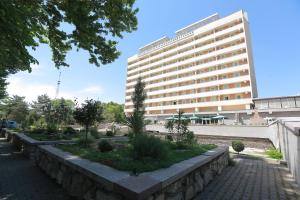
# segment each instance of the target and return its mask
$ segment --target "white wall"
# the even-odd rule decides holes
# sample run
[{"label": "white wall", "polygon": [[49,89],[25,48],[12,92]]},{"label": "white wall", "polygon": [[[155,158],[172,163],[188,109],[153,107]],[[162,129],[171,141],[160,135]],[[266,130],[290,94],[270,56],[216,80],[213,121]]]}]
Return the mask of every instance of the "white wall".
[{"label": "white wall", "polygon": [[[193,134],[202,135],[225,136],[238,137],[260,138],[270,139],[270,137],[273,133],[270,130],[268,126],[247,126],[225,125],[197,125],[195,126],[189,126],[189,130],[193,131],[195,133]],[[164,127],[163,125],[147,125],[145,130],[153,130],[161,132],[168,132]]]}]

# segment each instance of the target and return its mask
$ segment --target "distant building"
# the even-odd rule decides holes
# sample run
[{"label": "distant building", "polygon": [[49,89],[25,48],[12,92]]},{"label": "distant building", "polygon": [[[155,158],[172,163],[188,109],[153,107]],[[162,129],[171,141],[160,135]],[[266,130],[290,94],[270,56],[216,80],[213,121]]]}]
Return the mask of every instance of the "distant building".
[{"label": "distant building", "polygon": [[258,98],[254,98],[253,100],[255,108],[259,112],[264,116],[277,117],[300,117],[300,95],[296,96],[284,96],[276,97]]},{"label": "distant building", "polygon": [[133,105],[131,98],[137,78],[141,77],[146,84],[147,99],[145,101],[145,106],[146,116],[150,117],[158,117],[162,118],[175,114],[179,109],[188,114],[225,113],[246,112],[250,110],[253,102],[252,99],[257,97],[257,91],[255,73],[253,63],[250,34],[247,13],[243,11],[238,11],[228,16],[221,18],[216,14],[176,31],[176,37],[171,39],[166,37],[157,40],[139,49],[138,53],[128,59],[125,105],[125,113],[130,114],[133,110]]}]

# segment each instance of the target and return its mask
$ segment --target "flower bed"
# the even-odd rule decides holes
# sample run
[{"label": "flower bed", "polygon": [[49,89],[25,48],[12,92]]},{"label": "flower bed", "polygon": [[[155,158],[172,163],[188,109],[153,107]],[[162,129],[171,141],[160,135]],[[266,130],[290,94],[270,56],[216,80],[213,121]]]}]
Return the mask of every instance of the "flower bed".
[{"label": "flower bed", "polygon": [[[141,160],[133,159],[132,152],[132,146],[127,142],[122,142],[121,148],[116,148],[112,151],[108,152],[101,152],[95,148],[82,146],[76,144],[72,145],[58,145],[57,147],[63,150],[79,156],[86,159],[104,164],[120,170],[126,171],[130,171],[135,173],[139,173],[168,167],[175,163],[197,156],[202,154],[211,149],[216,148],[216,145],[200,145],[196,144],[192,145],[188,148],[183,150],[170,147],[166,158],[162,159],[158,159],[146,158]],[[172,144],[165,144],[172,146]]]}]

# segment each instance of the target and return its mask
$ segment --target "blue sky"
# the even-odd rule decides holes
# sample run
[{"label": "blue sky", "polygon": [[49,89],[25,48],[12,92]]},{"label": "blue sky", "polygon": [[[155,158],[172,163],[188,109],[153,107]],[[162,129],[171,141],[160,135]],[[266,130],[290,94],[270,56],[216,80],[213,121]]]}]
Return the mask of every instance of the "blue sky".
[{"label": "blue sky", "polygon": [[[82,101],[87,98],[92,98],[107,102],[108,101],[114,101],[120,103],[124,103],[127,60],[127,58],[137,53],[138,48],[163,36],[173,37],[175,31],[190,24],[217,12],[223,17],[241,9],[248,12],[254,57],[254,62],[258,87],[258,93],[259,97],[263,97],[300,94],[300,86],[299,82],[300,68],[300,1],[298,0],[224,0],[162,0],[137,0],[136,5],[140,10],[137,16],[139,22],[137,31],[129,34],[124,34],[124,38],[119,43],[118,48],[122,53],[120,57],[113,63],[99,68],[88,63],[88,54],[83,51],[73,51],[68,54],[67,61],[71,67],[62,69],[62,79],[60,89],[60,96],[73,99],[75,97]],[[56,83],[58,78],[58,72],[51,60],[51,54],[50,49],[45,44],[32,54],[41,62],[38,66],[33,66],[32,73],[23,72],[10,76],[9,80],[11,84],[8,87],[8,91],[11,95],[14,94],[25,96],[27,101],[34,100],[38,95],[46,93],[53,98],[55,94]]]}]

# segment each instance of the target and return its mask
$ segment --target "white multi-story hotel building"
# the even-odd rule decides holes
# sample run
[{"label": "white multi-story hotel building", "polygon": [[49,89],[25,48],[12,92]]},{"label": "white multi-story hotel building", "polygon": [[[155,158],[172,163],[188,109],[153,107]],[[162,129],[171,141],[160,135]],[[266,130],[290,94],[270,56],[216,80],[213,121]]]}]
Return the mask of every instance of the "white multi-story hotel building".
[{"label": "white multi-story hotel building", "polygon": [[252,98],[257,97],[256,80],[252,56],[251,43],[247,13],[243,11],[238,11],[228,16],[221,18],[216,14],[176,31],[176,37],[171,39],[167,37],[163,37],[139,49],[138,53],[128,59],[125,105],[125,113],[130,114],[133,110],[133,105],[131,98],[137,80],[139,76],[146,84],[147,99],[145,101],[145,106],[146,116],[165,116],[175,114],[179,109],[191,114],[200,114],[245,111],[250,109],[252,102]]}]

